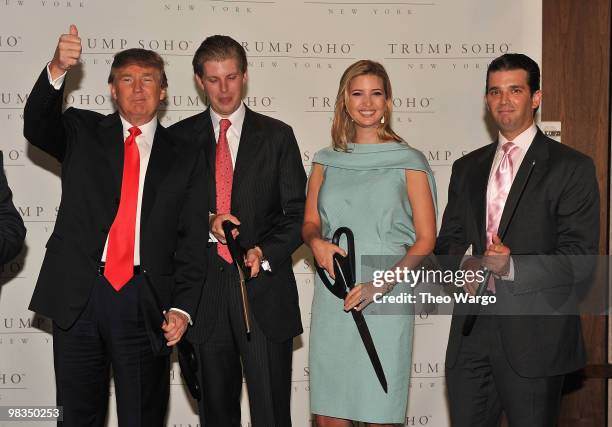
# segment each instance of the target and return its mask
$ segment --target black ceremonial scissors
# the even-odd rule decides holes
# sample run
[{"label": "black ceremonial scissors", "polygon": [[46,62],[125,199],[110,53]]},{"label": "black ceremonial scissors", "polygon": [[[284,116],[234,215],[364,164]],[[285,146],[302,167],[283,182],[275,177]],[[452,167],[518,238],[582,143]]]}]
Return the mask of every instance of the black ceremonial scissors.
[{"label": "black ceremonial scissors", "polygon": [[[335,280],[333,284],[330,282],[324,269],[317,265],[316,266],[317,271],[323,283],[331,293],[340,299],[344,300],[349,290],[354,288],[356,280],[355,269],[355,255],[354,236],[351,230],[346,227],[339,227],[332,236],[332,243],[339,246],[341,236],[345,234],[347,241],[347,256],[344,257],[339,254],[334,254],[333,259]],[[387,393],[387,383],[383,368],[378,355],[368,327],[362,312],[352,309],[350,312],[352,315],[365,348],[375,371],[377,377],[385,393]]]}]

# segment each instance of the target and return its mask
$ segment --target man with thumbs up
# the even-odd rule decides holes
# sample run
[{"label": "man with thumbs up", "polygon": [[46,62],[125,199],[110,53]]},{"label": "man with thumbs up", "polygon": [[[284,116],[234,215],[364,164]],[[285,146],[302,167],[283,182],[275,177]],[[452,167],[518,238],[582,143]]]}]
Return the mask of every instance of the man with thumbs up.
[{"label": "man with thumbs up", "polygon": [[[63,426],[103,426],[106,416],[110,370],[112,365],[119,424],[129,426],[163,426],[169,391],[169,351],[182,337],[196,312],[204,276],[208,216],[207,193],[199,149],[192,143],[174,141],[157,120],[157,110],[166,93],[167,84],[163,59],[155,52],[142,49],[129,49],[115,54],[108,81],[117,112],[107,116],[95,112],[70,108],[62,113],[64,81],[71,68],[78,66],[82,48],[77,28],[72,24],[69,33],[60,37],[53,59],[42,72],[29,97],[24,112],[24,136],[33,144],[57,159],[62,165],[62,197],[54,229],[46,245],[47,249],[29,309],[53,319],[54,356],[58,406],[63,406]],[[165,311],[165,321],[153,324],[147,310],[154,294]]]}]

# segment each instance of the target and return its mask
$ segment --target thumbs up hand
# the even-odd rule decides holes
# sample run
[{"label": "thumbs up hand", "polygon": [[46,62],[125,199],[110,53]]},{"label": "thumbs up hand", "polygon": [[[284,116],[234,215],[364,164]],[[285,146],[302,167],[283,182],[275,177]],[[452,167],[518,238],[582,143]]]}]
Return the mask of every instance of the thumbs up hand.
[{"label": "thumbs up hand", "polygon": [[52,79],[55,80],[71,68],[79,63],[82,47],[77,27],[73,24],[70,24],[69,33],[60,36],[55,52],[54,56],[49,66]]}]

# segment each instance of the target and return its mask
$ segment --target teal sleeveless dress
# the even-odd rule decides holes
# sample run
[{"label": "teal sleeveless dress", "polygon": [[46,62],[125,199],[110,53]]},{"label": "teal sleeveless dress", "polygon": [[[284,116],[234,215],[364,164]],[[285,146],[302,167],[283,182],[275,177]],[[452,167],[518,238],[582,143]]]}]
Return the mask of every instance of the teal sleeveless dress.
[{"label": "teal sleeveless dress", "polygon": [[[410,304],[402,304],[402,313],[394,309],[393,314],[383,313],[376,315],[377,305],[373,303],[363,311],[383,367],[388,384],[388,395],[382,390],[351,315],[343,311],[343,301],[334,296],[316,276],[312,310],[309,352],[311,413],[372,423],[404,423],[408,400],[414,320]],[[318,202],[322,237],[330,240],[337,227],[346,226],[352,230],[355,238],[357,283],[371,281],[371,271],[360,263],[363,255],[386,255],[380,259],[398,261],[415,241],[415,232],[406,187],[405,170],[419,170],[427,174],[435,205],[436,190],[432,172],[424,155],[404,143],[388,142],[376,144],[348,144],[348,152],[341,152],[328,148],[318,151],[312,161],[324,166],[324,180],[319,191]]]}]

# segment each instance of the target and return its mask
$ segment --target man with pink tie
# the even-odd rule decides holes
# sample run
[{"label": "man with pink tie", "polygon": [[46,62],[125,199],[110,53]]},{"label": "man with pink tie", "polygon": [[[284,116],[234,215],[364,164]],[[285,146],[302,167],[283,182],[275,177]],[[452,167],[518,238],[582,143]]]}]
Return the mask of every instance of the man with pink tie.
[{"label": "man with pink tie", "polygon": [[[598,250],[599,222],[599,195],[593,162],[590,158],[545,136],[534,124],[534,115],[541,102],[539,66],[523,54],[503,54],[488,66],[485,99],[488,111],[499,131],[497,140],[464,156],[453,164],[446,208],[435,252],[439,255],[455,255],[456,261],[454,267],[475,270],[485,267],[493,273],[487,285],[488,292],[495,293],[498,302],[524,307],[538,298],[572,292],[572,256],[596,254]],[[446,372],[451,422],[454,427],[492,427],[498,425],[502,411],[506,413],[510,426],[556,426],[564,375],[584,366],[585,358],[579,315],[520,315],[512,313],[497,316],[493,308],[482,310],[469,335],[464,336],[462,329],[465,317],[454,313],[446,356]],[[463,289],[473,295],[479,283],[469,283]],[[548,278],[537,281],[535,271],[542,272],[545,266]],[[528,255],[547,255],[535,263]],[[503,242],[499,237],[507,227]]]}]

